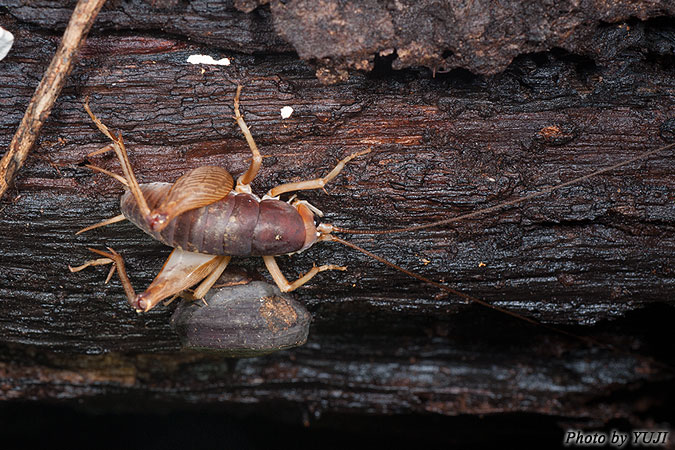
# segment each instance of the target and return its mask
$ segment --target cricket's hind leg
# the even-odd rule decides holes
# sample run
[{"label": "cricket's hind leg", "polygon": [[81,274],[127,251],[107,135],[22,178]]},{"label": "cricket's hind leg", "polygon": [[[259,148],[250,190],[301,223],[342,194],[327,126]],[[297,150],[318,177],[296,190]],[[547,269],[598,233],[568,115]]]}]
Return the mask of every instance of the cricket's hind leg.
[{"label": "cricket's hind leg", "polygon": [[95,260],[86,261],[83,265],[76,267],[69,266],[69,270],[72,272],[78,272],[90,266],[94,266],[108,264],[113,264],[105,282],[106,283],[110,280],[115,271],[117,271],[119,277],[126,295],[131,305],[134,306],[136,295],[135,291],[126,272],[124,261],[121,255],[111,248],[108,248],[108,252],[92,248],[87,248],[92,252],[103,257]]},{"label": "cricket's hind leg", "polygon": [[[84,105],[86,111],[98,129],[107,137],[112,141],[112,148],[117,156],[123,171],[126,182],[128,187],[135,199],[143,216],[148,217],[150,213],[147,203],[143,195],[130,163],[121,134],[116,137],[112,135],[107,127],[94,115],[89,106],[87,98]],[[108,147],[105,147],[98,152],[108,151]]]},{"label": "cricket's hind leg", "polygon": [[[100,222],[81,229],[75,233],[77,235],[93,229],[101,227],[120,222],[126,219],[125,215],[122,214],[106,219]],[[86,164],[85,166],[92,170],[100,172],[105,174],[116,180],[128,188],[129,185],[125,178],[119,175],[97,166]],[[91,156],[104,153],[112,149],[112,143],[96,151],[90,153],[86,156]]]},{"label": "cricket's hind leg", "polygon": [[174,249],[158,274],[146,290],[135,298],[133,306],[139,311],[147,312],[161,301],[187,289],[206,279],[208,280],[205,285],[197,289],[202,292],[201,296],[203,297],[227,266],[230,260],[230,256],[217,256],[185,251],[180,249]]},{"label": "cricket's hind leg", "polygon": [[90,248],[89,250],[104,258],[88,261],[78,267],[69,267],[72,272],[76,272],[90,266],[109,264],[114,264],[105,282],[110,279],[114,272],[117,272],[130,305],[139,312],[147,312],[163,300],[181,292],[201,282],[192,298],[200,298],[205,295],[225,269],[230,260],[230,256],[216,256],[184,251],[179,249],[174,249],[159,273],[145,291],[137,295],[128,276],[122,256],[114,250],[110,248],[106,251]]}]

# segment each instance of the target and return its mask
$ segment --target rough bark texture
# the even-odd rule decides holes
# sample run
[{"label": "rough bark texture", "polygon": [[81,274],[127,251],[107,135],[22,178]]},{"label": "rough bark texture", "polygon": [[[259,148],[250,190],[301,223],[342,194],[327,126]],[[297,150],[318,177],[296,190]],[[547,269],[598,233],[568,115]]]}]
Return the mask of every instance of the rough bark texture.
[{"label": "rough bark texture", "polygon": [[[139,316],[128,307],[118,281],[103,285],[106,267],[70,274],[66,268],[91,258],[86,246],[111,247],[123,253],[136,288],[147,286],[170,251],[126,222],[75,237],[78,228],[118,214],[119,184],[84,167],[88,153],[106,144],[81,107],[85,97],[106,125],[122,132],[140,182],[172,181],[190,168],[208,164],[226,166],[236,177],[246,169],[250,151],[231,117],[235,83],[243,83],[242,112],[265,158],[254,188],[259,194],[280,183],[324,175],[341,156],[372,146],[373,152],[352,162],[327,190],[301,194],[326,213],[325,221],[351,228],[381,229],[424,223],[485,207],[606,166],[675,139],[674,31],[668,21],[604,24],[604,29],[638,29],[641,36],[616,51],[608,34],[600,34],[595,44],[607,58],[594,59],[560,50],[518,57],[504,72],[487,78],[460,70],[432,77],[427,69],[392,71],[383,60],[371,74],[356,73],[346,82],[326,87],[272,30],[269,5],[246,15],[227,5],[206,11],[206,2],[180,2],[157,10],[147,3],[110,2],[93,29],[82,57],[42,133],[41,142],[0,204],[0,396],[5,400],[54,401],[101,412],[178,411],[194,408],[275,416],[282,410],[291,422],[357,424],[362,416],[426,414],[432,423],[478,429],[485,423],[463,422],[474,416],[533,413],[515,424],[525,435],[534,417],[546,417],[555,443],[566,426],[597,427],[616,423],[631,427],[673,422],[672,365],[675,229],[675,163],[672,150],[574,187],[483,218],[436,230],[352,240],[399,264],[485,300],[619,348],[619,352],[591,346],[447,296],[335,244],[319,244],[300,255],[279,260],[289,279],[311,267],[312,262],[347,265],[347,273],[323,273],[294,295],[315,317],[306,346],[255,359],[228,360],[216,355],[183,350],[168,323],[174,304]],[[59,38],[47,23],[55,18],[66,23],[71,2],[12,2],[0,12],[0,24],[18,36],[14,49],[0,64],[0,148],[6,148]],[[231,66],[195,66],[185,62],[195,52],[232,58]],[[119,171],[112,154],[90,158],[93,164]],[[238,260],[238,264],[263,270],[261,260]],[[282,121],[278,110],[289,104],[294,115]],[[494,62],[490,73],[504,67],[511,57]]]},{"label": "rough bark texture", "polygon": [[464,68],[476,73],[491,75],[503,71],[515,57],[521,54],[558,48],[603,60],[641,39],[643,31],[642,26],[605,27],[602,23],[615,23],[635,17],[645,19],[675,13],[675,4],[668,0],[638,3],[624,0],[606,2],[573,0],[550,2],[530,2],[515,0],[495,2],[488,0],[466,2],[461,0],[427,1],[407,0],[346,2],[339,0],[298,0],[291,2],[271,2],[274,25],[281,35],[291,43],[301,57],[318,65],[317,75],[328,83],[347,77],[347,69],[372,70],[376,56],[392,56],[394,69],[421,66],[444,71],[455,68]]}]

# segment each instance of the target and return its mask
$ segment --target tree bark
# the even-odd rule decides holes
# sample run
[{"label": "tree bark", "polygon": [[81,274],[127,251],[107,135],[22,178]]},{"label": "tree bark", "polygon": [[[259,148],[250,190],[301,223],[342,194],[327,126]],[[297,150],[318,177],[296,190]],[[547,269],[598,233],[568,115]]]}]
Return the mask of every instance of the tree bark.
[{"label": "tree bark", "polygon": [[[127,222],[76,236],[77,229],[118,214],[122,189],[114,180],[83,167],[88,162],[120,173],[114,155],[86,156],[107,143],[83,110],[84,97],[109,129],[121,132],[140,182],[173,181],[192,167],[221,165],[237,176],[246,170],[251,152],[231,116],[236,83],[243,83],[242,112],[265,159],[253,189],[260,194],[281,183],[324,176],[341,157],[370,147],[374,151],[353,161],[325,190],[299,193],[325,213],[324,221],[344,227],[377,230],[422,224],[487,207],[573,178],[673,141],[675,129],[674,57],[649,50],[672,45],[673,27],[660,21],[610,25],[640,27],[642,37],[604,61],[556,50],[517,57],[504,72],[488,77],[459,70],[441,74],[422,68],[393,71],[387,59],[377,60],[372,73],[352,72],[347,81],[326,87],[272,30],[269,6],[247,15],[231,7],[199,16],[201,2],[190,2],[188,10],[156,9],[139,2],[107,5],[43,131],[40,143],[0,204],[0,397],[6,400],[72,401],[99,411],[184,409],[198,404],[229,411],[303,410],[305,419],[322,413],[391,415],[400,414],[480,415],[517,412],[557,416],[564,423],[598,427],[619,416],[636,426],[665,419],[662,406],[673,400],[672,352],[675,291],[675,187],[673,150],[517,206],[453,226],[408,233],[346,238],[400,265],[486,301],[573,333],[602,341],[618,350],[588,344],[449,296],[337,244],[320,243],[300,255],[278,258],[289,279],[317,264],[345,265],[348,272],[324,272],[292,295],[314,315],[308,342],[304,347],[251,359],[231,360],[215,355],[184,350],[168,323],[175,304],[140,315],[129,308],[117,278],[105,285],[105,266],[71,274],[67,268],[92,258],[86,247],[111,247],[123,254],[136,290],[147,287],[170,251]],[[6,148],[58,40],[44,20],[66,14],[48,8],[58,2],[9,2],[0,23],[18,37],[13,51],[0,64],[0,146]],[[191,65],[186,60],[194,53],[230,58],[231,66]],[[251,258],[236,263],[264,273],[262,261]],[[283,105],[295,109],[290,119],[279,116]]]}]

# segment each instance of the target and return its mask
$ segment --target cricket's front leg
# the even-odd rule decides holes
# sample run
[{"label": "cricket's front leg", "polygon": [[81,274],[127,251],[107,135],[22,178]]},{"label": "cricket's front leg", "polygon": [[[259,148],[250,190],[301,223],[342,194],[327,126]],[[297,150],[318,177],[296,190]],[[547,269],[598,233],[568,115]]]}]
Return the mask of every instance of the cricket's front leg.
[{"label": "cricket's front leg", "polygon": [[269,272],[277,285],[282,292],[290,292],[300,287],[311,280],[314,276],[320,272],[328,270],[338,270],[345,271],[347,268],[343,266],[329,265],[315,266],[304,275],[293,282],[288,282],[278,266],[274,257],[275,256],[263,256],[264,262]]},{"label": "cricket's front leg", "polygon": [[324,177],[315,179],[288,183],[277,186],[267,192],[267,196],[272,197],[276,197],[283,193],[301,190],[305,190],[322,189],[341,172],[347,163],[353,159],[371,152],[371,148],[364,151],[354,153],[339,161],[337,165]]}]

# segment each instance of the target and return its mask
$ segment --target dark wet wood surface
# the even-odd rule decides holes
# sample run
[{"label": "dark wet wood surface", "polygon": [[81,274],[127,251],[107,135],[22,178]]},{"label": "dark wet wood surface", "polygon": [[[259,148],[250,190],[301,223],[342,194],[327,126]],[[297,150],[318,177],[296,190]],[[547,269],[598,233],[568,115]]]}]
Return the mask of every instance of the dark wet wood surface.
[{"label": "dark wet wood surface", "polygon": [[[673,398],[672,373],[661,365],[672,363],[675,230],[675,163],[672,150],[584,183],[478,219],[439,229],[397,235],[347,238],[403,266],[492,303],[618,347],[618,352],[585,344],[443,294],[337,244],[319,244],[302,254],[278,260],[290,279],[318,264],[347,265],[346,273],[323,273],[294,295],[314,316],[308,343],[301,348],[237,362],[214,355],[183,351],[168,322],[175,304],[139,316],[128,305],[117,279],[104,286],[107,267],[70,274],[68,267],[92,258],[86,247],[111,247],[122,253],[136,289],[149,285],[170,251],[127,222],[76,236],[76,230],[119,213],[120,185],[83,167],[88,162],[119,172],[112,155],[87,158],[86,154],[107,144],[81,107],[86,96],[103,122],[123,135],[140,182],[172,181],[191,168],[206,164],[225,166],[236,177],[246,169],[250,152],[231,115],[235,84],[243,83],[242,112],[265,158],[254,188],[260,195],[279,183],[323,176],[344,155],[371,147],[373,152],[352,162],[326,190],[300,194],[326,213],[324,221],[350,228],[381,229],[426,223],[492,205],[595,170],[672,141],[675,136],[673,59],[640,51],[639,43],[601,64],[560,51],[520,57],[503,73],[487,79],[459,71],[433,76],[425,69],[394,72],[384,63],[369,74],[353,73],[348,82],[327,87],[285,46],[254,33],[255,56],[237,52],[252,49],[241,43],[217,47],[192,42],[176,30],[163,33],[153,24],[136,32],[120,21],[114,33],[94,27],[82,56],[42,133],[41,140],[0,205],[0,396],[4,399],[77,401],[102,410],[130,407],[181,409],[193,404],[263,413],[270,405],[307,413],[366,414],[435,413],[446,415],[515,412],[540,413],[593,424],[618,416],[634,421],[641,407],[650,411]],[[0,25],[16,33],[15,48],[0,64],[0,148],[6,148],[59,38],[56,34],[10,9],[0,13]],[[200,66],[186,63],[193,53],[231,58],[231,66]],[[672,40],[672,29],[654,26],[650,39]],[[265,273],[261,259],[235,261]],[[295,109],[288,120],[279,115],[284,105]],[[245,19],[254,29],[264,11]]]}]

